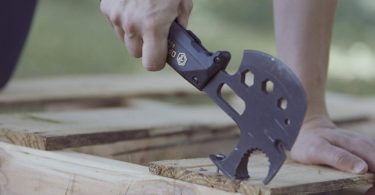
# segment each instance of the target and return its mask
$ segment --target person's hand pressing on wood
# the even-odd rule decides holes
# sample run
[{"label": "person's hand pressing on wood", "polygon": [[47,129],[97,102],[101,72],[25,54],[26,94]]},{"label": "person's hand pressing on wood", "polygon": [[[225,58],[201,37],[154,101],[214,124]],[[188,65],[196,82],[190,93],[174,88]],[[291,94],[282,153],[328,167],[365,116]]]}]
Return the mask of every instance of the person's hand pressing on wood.
[{"label": "person's hand pressing on wood", "polygon": [[167,54],[167,40],[170,27],[172,23],[176,18],[180,24],[186,27],[188,23],[188,19],[192,8],[192,0],[102,0],[100,5],[102,13],[106,16],[109,22],[111,23],[119,38],[123,41],[131,55],[137,58],[142,57],[142,63],[147,70],[152,71],[161,70],[165,65]]},{"label": "person's hand pressing on wood", "polygon": [[327,112],[325,98],[325,88],[327,73],[331,33],[334,17],[336,4],[336,0],[310,0],[298,1],[294,0],[278,1],[274,0],[274,4],[277,47],[279,57],[295,71],[300,78],[306,91],[308,99],[308,109],[300,132],[295,144],[292,149],[291,156],[293,159],[306,164],[315,164],[328,165],[337,169],[344,171],[360,174],[366,173],[368,171],[375,172],[375,140],[356,132],[339,128],[331,121]]}]

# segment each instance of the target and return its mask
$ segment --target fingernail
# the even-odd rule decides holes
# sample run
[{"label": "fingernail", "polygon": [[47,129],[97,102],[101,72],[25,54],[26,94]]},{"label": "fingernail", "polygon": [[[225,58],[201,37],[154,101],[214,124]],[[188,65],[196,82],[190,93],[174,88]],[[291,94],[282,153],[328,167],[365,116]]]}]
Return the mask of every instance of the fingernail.
[{"label": "fingernail", "polygon": [[355,164],[353,171],[352,169],[352,173],[353,173],[357,174],[362,173],[364,172],[366,168],[366,164],[362,162]]}]

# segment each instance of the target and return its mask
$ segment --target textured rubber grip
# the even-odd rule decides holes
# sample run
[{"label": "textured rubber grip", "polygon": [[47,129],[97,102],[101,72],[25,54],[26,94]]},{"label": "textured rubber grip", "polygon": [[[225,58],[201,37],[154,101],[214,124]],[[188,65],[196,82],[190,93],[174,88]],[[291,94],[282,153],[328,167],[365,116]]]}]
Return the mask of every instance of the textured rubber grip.
[{"label": "textured rubber grip", "polygon": [[202,46],[201,42],[198,37],[194,35],[191,31],[187,30],[177,22],[175,21],[171,26],[169,34],[168,43],[168,52],[167,63],[176,71],[188,81],[193,85],[200,90],[202,90],[210,79],[219,71],[225,69],[230,59],[230,53],[226,51],[220,51],[213,53],[210,52]]}]

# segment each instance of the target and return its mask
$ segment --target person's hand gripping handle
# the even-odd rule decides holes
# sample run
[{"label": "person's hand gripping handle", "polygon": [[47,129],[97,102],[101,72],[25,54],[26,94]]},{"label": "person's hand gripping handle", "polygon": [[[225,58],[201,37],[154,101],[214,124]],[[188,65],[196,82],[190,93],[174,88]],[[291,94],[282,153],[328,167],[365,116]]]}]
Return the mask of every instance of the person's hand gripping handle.
[{"label": "person's hand gripping handle", "polygon": [[220,51],[213,53],[206,50],[202,45],[200,40],[191,31],[187,30],[181,25],[176,21],[174,21],[171,26],[169,33],[168,40],[168,50],[167,63],[189,82],[197,88],[201,90],[210,79],[220,70],[225,69],[230,59],[230,53],[225,51]]}]

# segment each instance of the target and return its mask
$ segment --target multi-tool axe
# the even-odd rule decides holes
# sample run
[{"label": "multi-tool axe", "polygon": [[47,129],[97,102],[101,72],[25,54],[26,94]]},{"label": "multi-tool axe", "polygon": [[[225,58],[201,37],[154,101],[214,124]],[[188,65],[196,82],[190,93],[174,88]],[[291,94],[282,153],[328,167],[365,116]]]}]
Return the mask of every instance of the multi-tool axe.
[{"label": "multi-tool axe", "polygon": [[[248,169],[248,162],[253,151],[259,150],[266,154],[270,163],[268,174],[263,181],[265,184],[269,183],[279,170],[286,159],[285,149],[290,151],[296,139],[303,121],[307,103],[305,93],[299,80],[289,67],[275,57],[259,51],[245,50],[240,66],[237,72],[231,75],[225,71],[231,56],[229,52],[225,51],[210,52],[205,49],[198,37],[175,21],[171,26],[168,41],[168,52],[167,63],[176,71],[199,90],[203,91],[226,113],[235,121],[240,130],[239,142],[230,154],[226,155],[220,154],[214,154],[209,156],[218,169],[229,178],[242,180],[249,178]],[[221,92],[225,84],[246,104],[244,110],[240,112],[233,108],[230,103],[225,100]],[[249,82],[247,76],[253,76]]]}]

